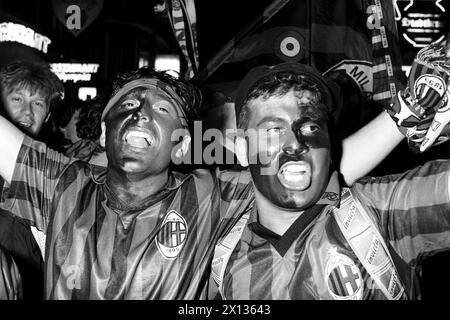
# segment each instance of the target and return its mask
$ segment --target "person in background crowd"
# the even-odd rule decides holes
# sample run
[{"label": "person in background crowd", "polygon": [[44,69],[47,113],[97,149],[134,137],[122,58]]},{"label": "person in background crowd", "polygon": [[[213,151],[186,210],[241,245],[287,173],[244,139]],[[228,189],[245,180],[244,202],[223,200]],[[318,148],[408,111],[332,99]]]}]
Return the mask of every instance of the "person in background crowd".
[{"label": "person in background crowd", "polygon": [[101,165],[106,166],[106,157],[104,152],[104,148],[100,145],[101,127],[101,117],[105,104],[100,97],[95,99],[83,102],[82,107],[79,113],[78,120],[76,124],[76,134],[81,139],[67,149],[65,154],[70,157],[73,156],[84,161]]},{"label": "person in background crowd", "polygon": [[106,165],[105,161],[104,150],[99,144],[99,140],[101,133],[101,117],[102,111],[105,105],[101,98],[84,101],[79,100],[73,101],[64,101],[51,118],[54,134],[46,139],[49,147],[64,154],[69,157],[75,157],[83,161],[88,162]]},{"label": "person in background crowd", "polygon": [[[43,125],[63,96],[64,88],[61,82],[51,70],[47,64],[23,61],[14,61],[0,69],[0,113],[8,119],[21,131],[35,138],[39,133]],[[8,210],[0,209],[0,245],[13,257],[22,278],[24,299],[41,299],[43,292],[43,257],[33,233],[40,242],[41,235],[34,228],[32,233],[29,222],[12,215]],[[9,189],[9,185],[4,180],[0,178],[0,188],[1,202],[3,202]]]},{"label": "person in background crowd", "polygon": [[60,103],[59,107],[52,114],[49,121],[52,125],[52,134],[46,139],[49,146],[55,150],[63,153],[75,143],[81,139],[77,134],[76,129],[76,125],[79,119],[79,114],[83,106],[82,101],[80,100],[69,100],[67,99]]}]

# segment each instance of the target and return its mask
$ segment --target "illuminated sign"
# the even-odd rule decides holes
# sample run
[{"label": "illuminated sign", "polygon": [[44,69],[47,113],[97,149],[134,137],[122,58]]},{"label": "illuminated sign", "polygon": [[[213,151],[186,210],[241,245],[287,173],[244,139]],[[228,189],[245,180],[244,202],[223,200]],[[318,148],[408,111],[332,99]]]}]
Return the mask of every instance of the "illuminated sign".
[{"label": "illuminated sign", "polygon": [[97,73],[100,64],[86,63],[52,63],[50,65],[53,72],[58,76],[60,80],[64,82],[69,81],[77,82],[78,81],[90,81],[93,74]]},{"label": "illuminated sign", "polygon": [[162,71],[166,71],[170,74],[177,78],[179,77],[180,67],[180,59],[178,55],[165,54],[161,54],[156,56],[154,66],[156,70]]},{"label": "illuminated sign", "polygon": [[395,13],[395,17],[397,21],[400,34],[403,38],[405,40],[414,47],[424,47],[432,42],[442,40],[445,36],[447,15],[446,10],[447,3],[441,1],[443,0],[395,0],[394,3]]},{"label": "illuminated sign", "polygon": [[78,98],[83,101],[89,100],[95,98],[97,95],[97,88],[93,87],[80,87],[78,90]]},{"label": "illuminated sign", "polygon": [[45,53],[47,53],[48,45],[52,42],[48,37],[44,36],[25,26],[18,24],[10,22],[4,22],[0,24],[0,42],[17,42],[36,49]]}]

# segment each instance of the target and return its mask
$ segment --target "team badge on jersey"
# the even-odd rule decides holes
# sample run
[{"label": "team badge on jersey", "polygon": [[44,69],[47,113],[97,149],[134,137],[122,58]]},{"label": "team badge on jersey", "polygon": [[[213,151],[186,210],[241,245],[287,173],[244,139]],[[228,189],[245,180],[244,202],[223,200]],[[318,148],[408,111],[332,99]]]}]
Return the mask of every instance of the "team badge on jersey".
[{"label": "team badge on jersey", "polygon": [[362,298],[364,284],[360,270],[352,260],[345,255],[338,253],[334,247],[330,251],[326,267],[326,281],[329,293],[337,300],[361,300]]},{"label": "team badge on jersey", "polygon": [[181,250],[186,241],[188,234],[188,227],[186,222],[184,218],[179,213],[174,210],[172,210],[166,214],[159,232],[157,236],[157,241],[156,241],[158,249],[165,258],[172,259],[176,258]]}]

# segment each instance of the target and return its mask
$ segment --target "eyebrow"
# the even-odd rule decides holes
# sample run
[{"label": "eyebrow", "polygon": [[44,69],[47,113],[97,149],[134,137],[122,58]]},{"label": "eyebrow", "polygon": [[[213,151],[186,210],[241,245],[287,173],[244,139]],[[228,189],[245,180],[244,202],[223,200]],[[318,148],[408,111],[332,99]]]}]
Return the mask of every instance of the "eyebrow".
[{"label": "eyebrow", "polygon": [[[24,89],[18,89],[20,90],[16,90],[12,91],[6,95],[11,95],[15,94],[23,96],[27,96]],[[28,96],[32,97],[36,95],[36,93],[39,97],[38,100],[41,100],[45,102],[47,101],[46,97],[44,97],[41,93],[37,92],[36,91],[33,95],[29,90],[30,95],[29,93]]]},{"label": "eyebrow", "polygon": [[177,117],[178,117],[177,107],[174,105],[172,101],[164,99],[162,99],[155,102],[156,103],[164,102],[165,104],[165,106],[170,106],[171,112],[172,113]]},{"label": "eyebrow", "polygon": [[126,94],[121,97],[120,97],[119,101],[123,102],[124,101],[128,99],[134,98],[132,99],[137,99],[136,94],[137,93],[128,93]]},{"label": "eyebrow", "polygon": [[[178,117],[178,113],[176,109],[177,108],[170,99],[167,95],[161,94],[159,92],[154,95],[156,99],[155,103],[165,102],[165,105],[170,106],[170,108],[174,116]],[[127,100],[129,99],[133,99],[137,100],[141,97],[135,95],[139,95],[142,93],[134,92],[129,92],[120,98],[121,104]]]},{"label": "eyebrow", "polygon": [[[127,99],[140,99],[143,92],[128,92],[119,99],[123,102]],[[159,102],[162,101],[167,102],[170,104],[172,104],[172,102],[169,97],[163,94],[156,93],[154,96],[157,101],[155,102]]]},{"label": "eyebrow", "polygon": [[271,122],[269,121],[276,122],[283,122],[286,120],[280,117],[269,116],[265,116],[258,122],[256,126],[260,126],[262,124],[266,122]]}]

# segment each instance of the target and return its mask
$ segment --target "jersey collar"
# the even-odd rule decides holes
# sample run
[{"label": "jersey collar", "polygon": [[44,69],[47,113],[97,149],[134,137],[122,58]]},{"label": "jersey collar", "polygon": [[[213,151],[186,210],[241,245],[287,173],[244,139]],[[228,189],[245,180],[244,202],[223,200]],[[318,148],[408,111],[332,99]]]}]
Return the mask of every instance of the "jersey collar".
[{"label": "jersey collar", "polygon": [[330,177],[329,182],[325,191],[322,195],[318,202],[315,204],[320,205],[330,205],[335,207],[339,207],[341,197],[340,194],[340,189],[341,189],[339,181],[339,174],[337,171],[333,171],[333,172]]}]

